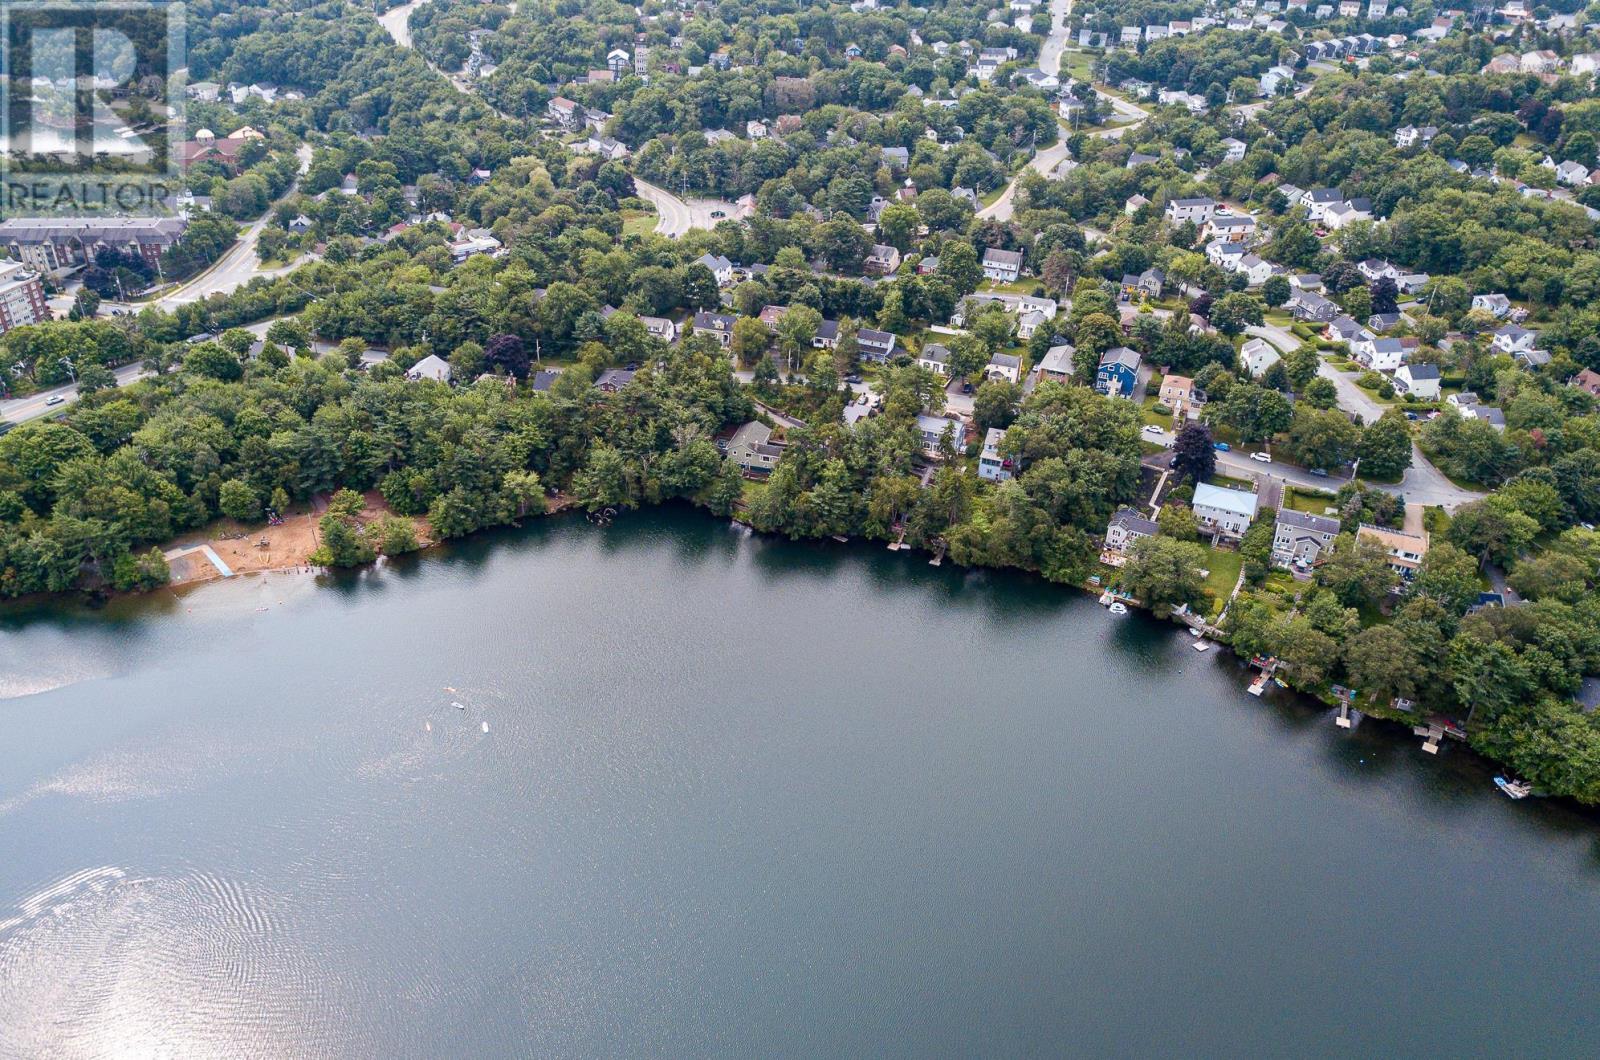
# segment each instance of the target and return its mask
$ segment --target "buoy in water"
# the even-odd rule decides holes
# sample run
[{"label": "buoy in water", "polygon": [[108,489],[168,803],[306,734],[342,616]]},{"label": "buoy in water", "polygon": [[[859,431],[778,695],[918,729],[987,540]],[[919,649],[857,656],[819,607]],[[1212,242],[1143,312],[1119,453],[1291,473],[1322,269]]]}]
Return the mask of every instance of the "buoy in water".
[{"label": "buoy in water", "polygon": [[485,733],[489,732],[489,726],[486,721],[481,724],[481,731]]},{"label": "buoy in water", "polygon": [[463,703],[458,701],[452,701],[452,706],[453,706],[460,710],[465,710],[467,706]]},{"label": "buoy in water", "polygon": [[431,722],[425,722],[425,731],[431,732]]}]

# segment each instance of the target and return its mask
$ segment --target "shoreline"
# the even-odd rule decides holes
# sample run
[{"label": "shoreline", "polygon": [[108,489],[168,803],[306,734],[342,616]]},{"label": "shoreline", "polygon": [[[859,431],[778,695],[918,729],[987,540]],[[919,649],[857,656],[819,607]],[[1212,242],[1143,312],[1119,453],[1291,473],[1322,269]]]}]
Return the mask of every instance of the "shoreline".
[{"label": "shoreline", "polygon": [[[265,559],[225,574],[209,562],[198,564],[188,578],[174,578],[167,585],[148,590],[139,590],[40,594],[5,602],[11,605],[41,605],[80,594],[103,603],[116,599],[146,597],[165,589],[181,596],[198,587],[238,578],[271,574],[309,574],[317,576],[372,567],[372,563],[344,568],[318,566],[309,562],[309,553],[315,548],[314,537],[312,547],[273,561],[269,552]],[[683,499],[683,505],[701,515],[758,535],[820,545],[825,541],[848,547],[883,544],[882,540],[866,535],[810,539],[760,531],[734,514],[721,517],[694,500]],[[1037,572],[1017,567],[983,565],[972,569],[999,571],[1039,578],[1051,587],[1096,597],[1107,591],[1107,587],[1083,583],[1052,582]],[[518,529],[533,519],[577,512],[574,500],[566,494],[549,497],[546,512],[513,523],[481,528],[461,540],[471,539],[488,530]],[[1371,720],[1404,729],[1427,721],[1429,714],[1401,716],[1392,711],[1350,707],[1363,720]],[[1233,660],[1246,663],[1242,676],[1251,672],[1245,659],[1209,620],[1202,619],[1202,640],[1228,653]],[[215,541],[198,532],[175,539],[164,551],[181,551],[193,554],[208,546],[215,548]],[[1286,683],[1284,690],[1332,712],[1341,706],[1340,702]],[[1123,600],[1150,619],[1190,630],[1196,628],[1175,615],[1162,616],[1139,603]],[[403,555],[424,558],[447,543],[428,534],[419,537],[419,548]],[[314,498],[307,511],[292,515],[285,525],[301,520],[313,527],[320,516],[321,507]],[[1492,769],[1506,769],[1505,765],[1477,751],[1466,739],[1457,740],[1463,748]],[[389,513],[374,491],[368,494],[369,506],[361,515],[377,518]],[[215,539],[234,543],[223,548],[231,556],[242,555],[240,541],[248,542],[253,533]],[[928,549],[901,543],[893,552],[912,550],[925,555],[942,555]],[[631,510],[641,512],[669,507],[672,501]],[[380,556],[379,563],[401,558]],[[1568,799],[1573,807],[1585,808],[1582,803]],[[256,533],[269,533],[283,528],[272,527]],[[1240,691],[1245,692],[1247,682],[1241,683]]]}]

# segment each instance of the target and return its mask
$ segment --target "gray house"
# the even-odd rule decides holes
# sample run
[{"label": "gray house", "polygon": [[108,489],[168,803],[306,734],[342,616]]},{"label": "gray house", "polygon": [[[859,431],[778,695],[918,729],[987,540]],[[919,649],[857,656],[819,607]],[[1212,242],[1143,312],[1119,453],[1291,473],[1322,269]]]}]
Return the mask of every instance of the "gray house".
[{"label": "gray house", "polygon": [[1341,523],[1336,519],[1285,509],[1277,513],[1271,558],[1276,566],[1287,567],[1293,565],[1308,566],[1316,561],[1324,549],[1329,548],[1340,531]]},{"label": "gray house", "polygon": [[744,424],[731,436],[726,447],[726,457],[746,471],[763,474],[769,473],[781,457],[784,447],[770,443],[771,428],[758,421],[751,421]]}]

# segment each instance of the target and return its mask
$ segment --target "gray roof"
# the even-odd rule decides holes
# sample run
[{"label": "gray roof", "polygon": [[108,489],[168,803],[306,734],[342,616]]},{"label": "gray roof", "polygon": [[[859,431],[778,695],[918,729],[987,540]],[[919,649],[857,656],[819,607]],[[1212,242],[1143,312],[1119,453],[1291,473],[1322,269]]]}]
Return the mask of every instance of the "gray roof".
[{"label": "gray roof", "polygon": [[1436,365],[1429,364],[1403,365],[1412,380],[1436,380],[1440,378],[1440,372]]},{"label": "gray roof", "polygon": [[1324,516],[1311,514],[1289,509],[1283,509],[1278,512],[1276,521],[1278,525],[1324,534],[1335,535],[1340,532],[1341,524],[1338,520]]},{"label": "gray roof", "polygon": [[1140,515],[1132,509],[1122,508],[1115,513],[1110,522],[1110,526],[1119,526],[1127,530],[1149,536],[1155,535],[1159,530],[1159,525],[1154,521]]},{"label": "gray roof", "polygon": [[1099,363],[1102,367],[1113,364],[1121,364],[1133,370],[1137,370],[1140,364],[1140,356],[1138,352],[1126,347],[1117,347],[1106,351],[1102,356]]},{"label": "gray roof", "polygon": [[983,258],[983,264],[1007,265],[1020,267],[1023,261],[1023,253],[1016,251],[1009,251],[991,248],[985,251]]},{"label": "gray roof", "polygon": [[130,242],[169,244],[174,243],[182,236],[188,222],[178,218],[107,217],[88,219],[81,218],[21,217],[0,221],[0,242],[25,245],[50,243],[74,238],[91,241]]}]

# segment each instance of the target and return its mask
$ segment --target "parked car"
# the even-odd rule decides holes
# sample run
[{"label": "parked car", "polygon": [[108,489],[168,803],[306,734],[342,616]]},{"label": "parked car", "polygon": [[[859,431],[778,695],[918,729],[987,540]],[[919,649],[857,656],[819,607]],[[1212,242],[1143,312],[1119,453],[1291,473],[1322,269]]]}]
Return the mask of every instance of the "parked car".
[{"label": "parked car", "polygon": [[710,214],[711,218],[718,219],[724,218],[727,216],[724,210],[713,210]]},{"label": "parked car", "polygon": [[1309,474],[1319,477],[1327,477],[1328,473],[1326,469],[1318,468],[1309,469]]},{"label": "parked car", "polygon": [[1227,452],[1231,451],[1231,444],[1224,442],[1216,442],[1214,445],[1214,450],[1222,452]]},{"label": "parked car", "polygon": [[1255,452],[1249,455],[1253,460],[1264,463],[1272,463],[1272,458],[1267,452]]},{"label": "parked car", "polygon": [[1159,434],[1163,433],[1163,428],[1158,425],[1150,424],[1143,427],[1143,432],[1149,434]]}]

